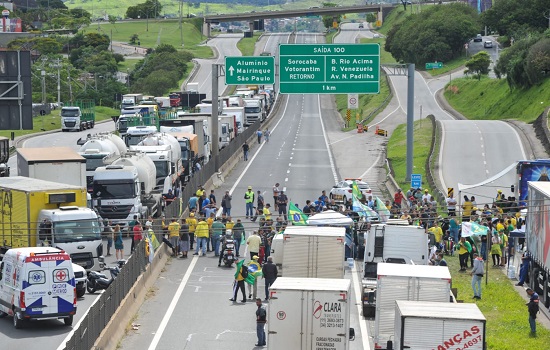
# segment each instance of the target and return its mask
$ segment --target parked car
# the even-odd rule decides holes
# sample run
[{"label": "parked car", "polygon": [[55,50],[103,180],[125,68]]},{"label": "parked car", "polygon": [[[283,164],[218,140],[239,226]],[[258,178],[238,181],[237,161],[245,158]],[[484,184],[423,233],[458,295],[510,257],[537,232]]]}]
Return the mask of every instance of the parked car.
[{"label": "parked car", "polygon": [[372,193],[370,186],[365,182],[360,179],[346,179],[345,180],[338,183],[338,184],[334,185],[329,194],[330,199],[334,199],[338,202],[346,202],[347,200],[352,198],[352,185],[354,180],[356,181],[358,187],[365,198]]},{"label": "parked car", "polygon": [[482,42],[483,40],[482,36],[481,34],[477,34],[475,38],[472,40],[475,42]]}]

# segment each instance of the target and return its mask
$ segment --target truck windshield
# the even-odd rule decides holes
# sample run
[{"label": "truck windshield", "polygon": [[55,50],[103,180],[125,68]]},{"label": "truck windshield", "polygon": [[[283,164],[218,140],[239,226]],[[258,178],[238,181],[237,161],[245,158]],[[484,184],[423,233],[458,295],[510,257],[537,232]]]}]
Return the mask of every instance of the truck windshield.
[{"label": "truck windshield", "polygon": [[85,157],[86,159],[86,170],[89,171],[95,171],[97,168],[105,165],[103,162],[104,155],[99,155],[101,156],[93,157]]},{"label": "truck windshield", "polygon": [[61,113],[61,117],[78,117],[78,110],[64,110],[62,109]]},{"label": "truck windshield", "polygon": [[94,181],[93,185],[93,189],[92,196],[95,198],[107,199],[126,198],[135,198],[134,182],[106,182]]},{"label": "truck windshield", "polygon": [[245,107],[245,113],[260,113],[261,111],[260,107]]},{"label": "truck windshield", "polygon": [[184,160],[184,161],[188,159],[188,152],[187,141],[182,141],[180,140],[179,142],[182,156],[182,160]]},{"label": "truck windshield", "polygon": [[156,169],[156,178],[159,179],[163,179],[167,176],[169,175],[169,169],[170,169],[169,165],[170,163],[165,160],[161,160],[163,161],[154,161],[154,162]]},{"label": "truck windshield", "polygon": [[127,134],[126,136],[126,140],[127,146],[131,146],[136,145],[140,142],[145,135],[131,135]]},{"label": "truck windshield", "polygon": [[101,229],[98,220],[79,220],[77,221],[69,221],[55,222],[53,223],[54,243],[66,243],[96,240],[101,239]]}]

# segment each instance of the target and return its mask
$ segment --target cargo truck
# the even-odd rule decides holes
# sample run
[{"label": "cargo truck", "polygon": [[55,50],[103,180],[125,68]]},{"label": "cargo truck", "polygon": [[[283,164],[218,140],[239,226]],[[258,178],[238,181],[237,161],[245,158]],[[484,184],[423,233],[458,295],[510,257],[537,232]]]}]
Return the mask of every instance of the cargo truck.
[{"label": "cargo truck", "polygon": [[397,300],[395,308],[395,321],[394,325],[395,333],[393,344],[393,350],[399,350],[454,349],[486,350],[486,319],[475,303],[436,303],[430,302]]},{"label": "cargo truck", "polygon": [[140,103],[143,99],[143,94],[137,93],[133,93],[135,94],[125,94],[122,96],[122,100],[125,101],[126,99],[127,103],[131,103],[132,105],[136,105]]},{"label": "cargo truck", "polygon": [[78,154],[82,156],[86,161],[86,185],[89,192],[91,192],[93,187],[93,176],[97,167],[103,166],[108,164],[118,156],[126,151],[126,146],[120,137],[111,133],[98,133],[100,134],[89,135],[86,140],[80,140],[76,143],[81,145]]},{"label": "cargo truck", "polygon": [[72,130],[79,131],[94,128],[95,124],[95,102],[92,100],[88,100],[84,101],[77,101],[73,103],[65,103],[61,110],[61,126],[62,132],[70,131]]},{"label": "cargo truck", "polygon": [[547,309],[550,305],[550,223],[548,218],[548,214],[550,210],[550,182],[545,181],[543,182],[528,182],[528,189],[527,210],[526,225],[526,242],[527,252],[531,259],[529,275],[530,287],[539,294],[540,300]]},{"label": "cargo truck", "polygon": [[387,349],[387,341],[393,339],[394,334],[395,312],[395,300],[410,300],[449,303],[451,296],[451,276],[448,267],[444,266],[410,265],[386,263],[379,263],[377,269],[376,310],[374,329],[374,339],[375,349]]},{"label": "cargo truck", "polygon": [[56,247],[69,253],[73,262],[82,266],[87,269],[100,269],[104,266],[99,262],[103,252],[100,223],[96,212],[86,207],[87,198],[85,189],[80,187],[25,177],[17,176],[0,179],[0,254],[11,248],[50,246]]},{"label": "cargo truck", "polygon": [[8,162],[10,154],[9,151],[10,151],[9,140],[8,138],[0,136],[0,177],[8,177],[10,173],[10,169],[8,165]]},{"label": "cargo truck", "polygon": [[372,224],[369,229],[364,235],[365,246],[364,261],[364,274],[362,280],[362,291],[363,313],[363,317],[374,317],[376,302],[375,298],[376,294],[377,265],[381,262],[404,264],[428,265],[428,237],[423,228],[418,226],[379,224]]},{"label": "cargo truck", "polygon": [[253,98],[245,98],[243,99],[245,106],[245,126],[251,125],[258,121],[262,122],[265,118],[264,110],[263,110],[261,101],[257,99]]},{"label": "cargo truck", "polygon": [[114,224],[119,224],[126,229],[129,221],[133,220],[133,216],[137,214],[139,218],[146,218],[150,215],[159,216],[161,212],[161,204],[162,194],[155,189],[156,181],[156,171],[155,164],[146,154],[139,152],[126,152],[107,166],[97,168],[94,174],[92,198],[93,205],[103,219],[111,219]]},{"label": "cargo truck", "polygon": [[69,147],[49,147],[47,148],[17,148],[17,159],[18,175],[27,177],[71,185],[86,188],[86,159]]},{"label": "cargo truck", "polygon": [[238,135],[244,132],[244,120],[245,114],[244,107],[237,107],[231,106],[233,107],[224,107],[222,114],[223,115],[235,116],[235,124],[236,135]]},{"label": "cargo truck", "polygon": [[353,303],[351,299],[351,282],[347,279],[297,278],[279,277],[270,288],[269,306],[267,328],[267,342],[269,350],[312,349],[320,349],[343,350],[349,349],[349,339],[353,340],[355,335],[354,329],[350,327],[350,308]]},{"label": "cargo truck", "polygon": [[344,263],[345,227],[339,227],[295,226],[288,226],[285,230],[283,234],[278,235],[273,241],[272,250],[276,256],[275,263],[279,265],[281,275],[285,277],[324,278],[344,278]]},{"label": "cargo truck", "polygon": [[533,181],[541,182],[546,181],[550,181],[550,159],[538,159],[534,160],[524,160],[518,161],[516,166],[517,180],[517,191],[518,193],[517,198],[520,207],[524,207],[527,205],[528,191],[528,182]]},{"label": "cargo truck", "polygon": [[[198,153],[194,161],[199,163],[206,164],[210,158],[211,152],[211,137],[208,120],[209,116],[194,113],[184,114],[178,114],[177,118],[159,120],[160,127],[181,128],[188,126],[192,126],[192,131],[186,130],[186,132],[190,132],[198,136]],[[186,129],[178,129],[183,131]]]},{"label": "cargo truck", "polygon": [[[181,183],[184,184],[188,181],[190,176],[193,172],[193,160],[198,153],[198,140],[197,135],[187,132],[182,132],[178,130],[180,128],[172,127],[167,127],[161,126],[160,131],[171,135],[175,137],[178,142],[180,146],[181,156],[182,161],[183,171],[181,179]],[[191,126],[188,127],[192,130]]]}]

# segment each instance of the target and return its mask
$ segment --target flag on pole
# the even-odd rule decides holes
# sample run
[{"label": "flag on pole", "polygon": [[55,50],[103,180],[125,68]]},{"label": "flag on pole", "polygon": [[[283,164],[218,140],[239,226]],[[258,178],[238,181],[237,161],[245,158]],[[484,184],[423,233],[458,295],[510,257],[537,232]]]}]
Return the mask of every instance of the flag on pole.
[{"label": "flag on pole", "polygon": [[362,199],[363,196],[362,193],[359,188],[355,180],[352,183],[352,195],[356,197],[358,198],[356,199]]},{"label": "flag on pole", "polygon": [[291,224],[296,225],[302,226],[303,225],[307,225],[307,215],[304,214],[295,204],[290,201],[289,204],[288,216],[288,220]]},{"label": "flag on pole", "polygon": [[473,235],[487,235],[488,231],[488,227],[478,224],[474,222],[463,222],[462,225],[462,237],[469,237]]},{"label": "flag on pole", "polygon": [[368,218],[378,218],[378,214],[371,208],[361,203],[356,196],[352,194],[352,199],[353,197],[352,204],[352,210],[356,212],[361,216]]},{"label": "flag on pole", "polygon": [[376,206],[379,217],[381,222],[387,222],[390,216],[390,212],[386,207],[382,200],[378,197],[376,197]]}]

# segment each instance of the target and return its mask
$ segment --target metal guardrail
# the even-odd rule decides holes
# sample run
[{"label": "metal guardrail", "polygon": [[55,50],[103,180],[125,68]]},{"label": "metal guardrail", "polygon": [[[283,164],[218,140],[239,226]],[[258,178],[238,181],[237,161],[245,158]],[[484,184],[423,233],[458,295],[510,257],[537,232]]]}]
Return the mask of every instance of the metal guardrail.
[{"label": "metal guardrail", "polygon": [[145,241],[141,241],[137,246],[135,251],[128,260],[117,277],[112,283],[101,295],[95,303],[90,308],[88,313],[80,322],[78,327],[74,329],[74,333],[65,345],[65,350],[87,350],[91,349],[102,331],[108,323],[120,304],[139,277],[145,270],[149,262],[148,258],[145,252]]}]

